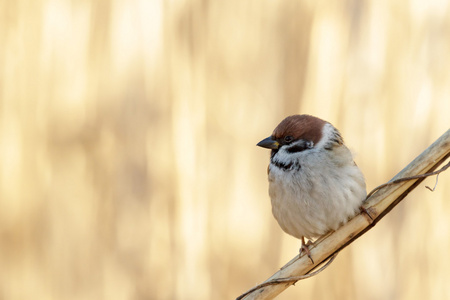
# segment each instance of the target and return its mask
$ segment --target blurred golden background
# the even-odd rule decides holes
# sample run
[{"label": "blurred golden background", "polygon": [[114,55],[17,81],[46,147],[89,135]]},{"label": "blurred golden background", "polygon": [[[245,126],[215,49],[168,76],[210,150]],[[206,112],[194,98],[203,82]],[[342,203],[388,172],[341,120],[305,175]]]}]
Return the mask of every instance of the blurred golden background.
[{"label": "blurred golden background", "polygon": [[[269,153],[254,144],[269,135],[283,117],[301,112],[316,115],[333,123],[342,133],[367,179],[368,190],[390,179],[450,127],[450,3],[443,0],[358,1],[301,1],[297,0],[253,1],[63,0],[0,0],[0,171],[0,299],[231,299],[267,278],[298,253],[300,242],[282,232],[271,214],[266,175]],[[423,185],[434,186],[435,178],[427,179],[376,227],[345,250],[326,271],[285,291],[277,299],[450,299],[450,173],[442,173],[435,193],[428,192]]]}]

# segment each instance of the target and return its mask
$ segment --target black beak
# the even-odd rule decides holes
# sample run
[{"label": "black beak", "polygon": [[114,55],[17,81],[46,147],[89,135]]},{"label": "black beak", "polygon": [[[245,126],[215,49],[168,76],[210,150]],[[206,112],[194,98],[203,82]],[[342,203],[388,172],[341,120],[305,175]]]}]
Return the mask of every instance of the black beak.
[{"label": "black beak", "polygon": [[264,148],[273,149],[278,149],[279,147],[279,143],[275,140],[272,139],[272,137],[269,137],[259,142],[259,143],[256,145]]}]

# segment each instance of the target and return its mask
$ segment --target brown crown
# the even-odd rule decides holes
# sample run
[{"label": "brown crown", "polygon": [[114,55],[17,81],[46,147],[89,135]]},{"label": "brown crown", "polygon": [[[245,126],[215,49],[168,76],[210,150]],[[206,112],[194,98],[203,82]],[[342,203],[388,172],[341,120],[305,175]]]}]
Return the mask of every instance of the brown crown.
[{"label": "brown crown", "polygon": [[281,139],[287,136],[291,136],[295,139],[304,139],[309,140],[316,144],[319,142],[322,137],[322,128],[327,122],[319,118],[309,115],[294,115],[287,117],[277,126],[273,132],[272,137],[277,140],[277,139]]}]

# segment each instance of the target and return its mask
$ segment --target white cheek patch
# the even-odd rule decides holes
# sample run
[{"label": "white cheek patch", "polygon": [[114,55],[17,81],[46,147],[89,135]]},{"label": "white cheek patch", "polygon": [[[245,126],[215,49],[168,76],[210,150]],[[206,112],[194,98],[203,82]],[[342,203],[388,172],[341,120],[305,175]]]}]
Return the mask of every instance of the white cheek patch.
[{"label": "white cheek patch", "polygon": [[280,161],[286,163],[293,161],[296,158],[295,153],[290,153],[285,150],[284,147],[281,147],[278,152],[277,152],[273,158],[278,161]]},{"label": "white cheek patch", "polygon": [[[315,150],[314,148],[308,149],[303,150],[305,151],[295,152],[289,152],[283,147],[281,147],[277,153],[272,157],[271,162],[273,164],[278,167],[283,166],[288,166],[289,164],[289,169],[299,169],[301,168],[301,164],[300,162],[302,161]],[[311,141],[311,148],[313,144]]]},{"label": "white cheek patch", "polygon": [[329,124],[331,123],[327,123],[323,126],[322,131],[322,137],[318,143],[316,144],[316,148],[319,149],[324,148],[326,147],[328,142],[336,139],[336,130],[333,125]]}]

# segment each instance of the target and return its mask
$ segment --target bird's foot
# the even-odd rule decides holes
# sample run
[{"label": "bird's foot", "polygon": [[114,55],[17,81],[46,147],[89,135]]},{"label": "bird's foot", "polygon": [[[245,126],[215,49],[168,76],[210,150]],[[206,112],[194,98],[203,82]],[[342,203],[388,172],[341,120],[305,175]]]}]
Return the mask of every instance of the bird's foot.
[{"label": "bird's foot", "polygon": [[312,258],[311,253],[309,247],[310,246],[314,244],[309,239],[307,243],[305,243],[305,240],[303,236],[301,246],[299,250],[299,256],[301,256],[303,252],[303,250],[311,261],[313,265],[314,264],[314,260]]}]

